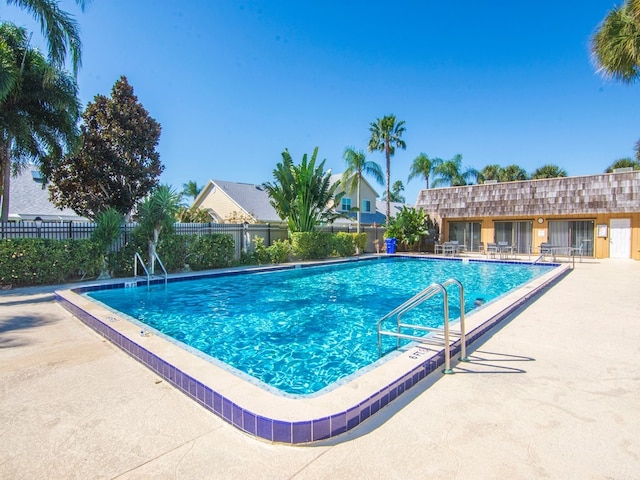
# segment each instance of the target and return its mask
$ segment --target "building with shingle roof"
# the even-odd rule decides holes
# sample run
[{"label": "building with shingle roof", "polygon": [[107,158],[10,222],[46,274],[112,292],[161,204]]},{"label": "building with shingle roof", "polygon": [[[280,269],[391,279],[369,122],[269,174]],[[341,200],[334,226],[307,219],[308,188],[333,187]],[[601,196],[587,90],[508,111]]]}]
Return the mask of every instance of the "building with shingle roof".
[{"label": "building with shingle roof", "polygon": [[[270,198],[262,185],[215,180],[209,180],[194,201],[192,208],[202,208],[208,211],[214,221],[221,223],[265,223],[276,224],[283,223],[276,211],[270,203]],[[386,220],[385,211],[386,203],[377,200],[377,193],[366,180],[363,180],[361,190],[361,225],[383,225]],[[337,211],[345,214],[347,218],[340,218],[333,222],[337,225],[356,224],[356,213],[349,210],[355,206],[356,194],[354,192],[342,197],[341,204],[336,206]],[[391,207],[392,215],[401,210],[403,204],[393,202]],[[331,182],[336,182],[341,178],[341,174],[335,174],[331,176]],[[338,189],[337,194],[342,190]]]},{"label": "building with shingle roof", "polygon": [[422,208],[441,224],[442,241],[458,241],[471,251],[482,251],[487,244],[502,242],[513,246],[519,254],[540,253],[542,243],[564,253],[578,250],[582,254],[597,258],[631,258],[640,260],[640,171],[622,169],[612,173],[510,182],[427,189],[420,191],[416,204],[416,208]]},{"label": "building with shingle roof", "polygon": [[47,222],[53,222],[88,221],[88,219],[79,215],[72,210],[67,208],[61,209],[57,208],[49,199],[49,192],[39,171],[36,166],[30,166],[22,171],[17,177],[11,178],[10,185],[9,208],[9,221],[32,221],[38,219]]},{"label": "building with shingle roof", "polygon": [[262,185],[215,180],[209,180],[194,201],[192,208],[202,208],[208,211],[216,223],[282,223],[275,209],[271,206],[267,192]]}]

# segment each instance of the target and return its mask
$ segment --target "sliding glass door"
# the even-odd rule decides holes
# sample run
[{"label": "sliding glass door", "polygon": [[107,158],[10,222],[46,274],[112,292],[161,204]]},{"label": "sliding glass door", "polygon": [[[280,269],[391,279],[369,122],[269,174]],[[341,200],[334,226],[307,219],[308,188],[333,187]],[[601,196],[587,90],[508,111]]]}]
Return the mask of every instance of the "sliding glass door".
[{"label": "sliding glass door", "polygon": [[525,254],[531,253],[532,238],[533,222],[529,221],[524,221],[520,222],[495,222],[494,226],[495,236],[495,242],[504,242],[514,246],[514,251],[518,253]]},{"label": "sliding glass door", "polygon": [[449,241],[458,241],[460,245],[465,245],[466,251],[480,251],[481,226],[481,222],[449,222]]},{"label": "sliding glass door", "polygon": [[580,220],[578,221],[549,221],[549,233],[548,242],[552,245],[558,247],[565,247],[568,254],[570,246],[574,249],[578,249],[582,248],[581,252],[583,256],[593,256],[594,234],[594,220]]}]

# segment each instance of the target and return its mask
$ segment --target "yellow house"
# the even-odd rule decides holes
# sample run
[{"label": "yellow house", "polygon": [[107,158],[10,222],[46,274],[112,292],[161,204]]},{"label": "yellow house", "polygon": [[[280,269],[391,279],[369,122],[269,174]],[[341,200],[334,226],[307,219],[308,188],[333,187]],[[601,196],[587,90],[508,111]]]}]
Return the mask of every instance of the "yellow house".
[{"label": "yellow house", "polygon": [[440,223],[441,229],[441,240],[458,241],[471,251],[483,251],[488,243],[506,242],[514,247],[518,253],[538,253],[542,243],[553,246],[562,253],[578,249],[583,255],[598,258],[632,258],[640,261],[640,171],[621,169],[613,173],[584,176],[497,183],[422,190],[417,199],[416,208],[422,208]]},{"label": "yellow house", "polygon": [[[222,223],[278,224],[283,223],[276,211],[270,203],[270,199],[266,191],[261,185],[217,180],[209,180],[193,203],[192,208],[201,208],[207,210],[211,216],[213,222]],[[376,201],[378,194],[364,178],[361,185],[361,225],[384,225],[385,219],[384,208],[381,203]],[[356,212],[350,212],[351,208],[356,206],[357,201],[355,192],[350,192],[341,198],[340,204],[335,206],[336,211],[348,214],[348,218],[341,218],[335,221],[336,225],[348,225],[355,224]],[[398,212],[403,204],[392,203],[392,215]],[[341,174],[331,175],[330,181],[334,183],[340,180]],[[345,190],[340,185],[335,194],[339,194]]]},{"label": "yellow house", "polygon": [[[355,223],[357,215],[356,212],[350,212],[352,208],[359,207],[361,216],[361,225],[368,226],[376,224],[383,225],[386,220],[385,207],[377,200],[378,194],[373,188],[367,180],[363,178],[360,187],[360,205],[358,205],[357,192],[353,191],[345,192],[344,185],[340,184],[336,190],[336,197],[344,192],[339,204],[334,206],[336,211],[347,215],[347,218],[341,218],[336,220],[335,224]],[[392,201],[392,217],[401,209],[401,205]],[[335,174],[331,176],[331,184],[341,181],[342,174]]]},{"label": "yellow house", "polygon": [[266,191],[261,185],[215,180],[209,180],[194,201],[192,208],[201,208],[207,210],[212,217],[212,221],[219,223],[232,223],[236,224],[246,222],[251,224],[266,223],[278,224],[282,222],[275,210],[271,205]]}]

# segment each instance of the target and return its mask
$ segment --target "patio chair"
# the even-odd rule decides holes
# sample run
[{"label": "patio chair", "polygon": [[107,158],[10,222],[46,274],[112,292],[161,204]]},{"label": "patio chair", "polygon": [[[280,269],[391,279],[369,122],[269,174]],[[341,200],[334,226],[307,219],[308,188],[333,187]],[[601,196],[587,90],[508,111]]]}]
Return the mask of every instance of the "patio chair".
[{"label": "patio chair", "polygon": [[540,254],[543,255],[549,255],[554,253],[554,249],[552,245],[548,242],[544,242],[540,244]]},{"label": "patio chair", "polygon": [[453,256],[457,247],[457,242],[456,242],[450,241],[452,242],[445,242],[443,245],[443,251],[444,255],[449,255]]}]

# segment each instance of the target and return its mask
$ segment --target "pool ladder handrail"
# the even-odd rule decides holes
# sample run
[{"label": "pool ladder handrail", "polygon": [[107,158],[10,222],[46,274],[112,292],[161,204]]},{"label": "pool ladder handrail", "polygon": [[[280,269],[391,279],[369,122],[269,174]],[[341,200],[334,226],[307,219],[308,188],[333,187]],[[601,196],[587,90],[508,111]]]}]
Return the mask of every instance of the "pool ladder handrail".
[{"label": "pool ladder handrail", "polygon": [[153,255],[158,262],[161,268],[164,275],[165,285],[166,287],[167,282],[168,274],[166,269],[163,263],[160,258],[156,252],[154,252]]},{"label": "pool ladder handrail", "polygon": [[[444,373],[449,374],[453,373],[451,366],[450,351],[451,343],[450,339],[452,335],[460,338],[460,361],[468,361],[466,353],[466,333],[464,315],[464,287],[458,280],[451,278],[442,283],[434,283],[429,286],[381,318],[378,322],[378,342],[379,356],[382,356],[382,335],[397,337],[397,348],[400,348],[400,339],[407,339],[426,344],[437,345],[444,345],[445,363]],[[403,314],[418,306],[425,301],[441,292],[443,296],[443,328],[436,328],[402,323],[401,319]],[[450,331],[449,324],[448,294],[446,288],[453,284],[458,285],[460,300],[460,331]],[[419,336],[402,333],[402,328],[408,328],[415,330],[444,334],[444,339],[435,336]],[[382,330],[382,324],[395,315],[397,332]]]},{"label": "pool ladder handrail", "polygon": [[[147,287],[149,287],[150,283],[151,276],[141,257],[138,252],[135,252],[134,261],[134,279],[137,279],[138,275],[138,271],[137,268],[139,262],[146,275],[147,283]],[[168,275],[166,269],[158,255],[154,251],[153,255],[158,262],[161,268],[164,275],[165,285],[166,287]]]}]

